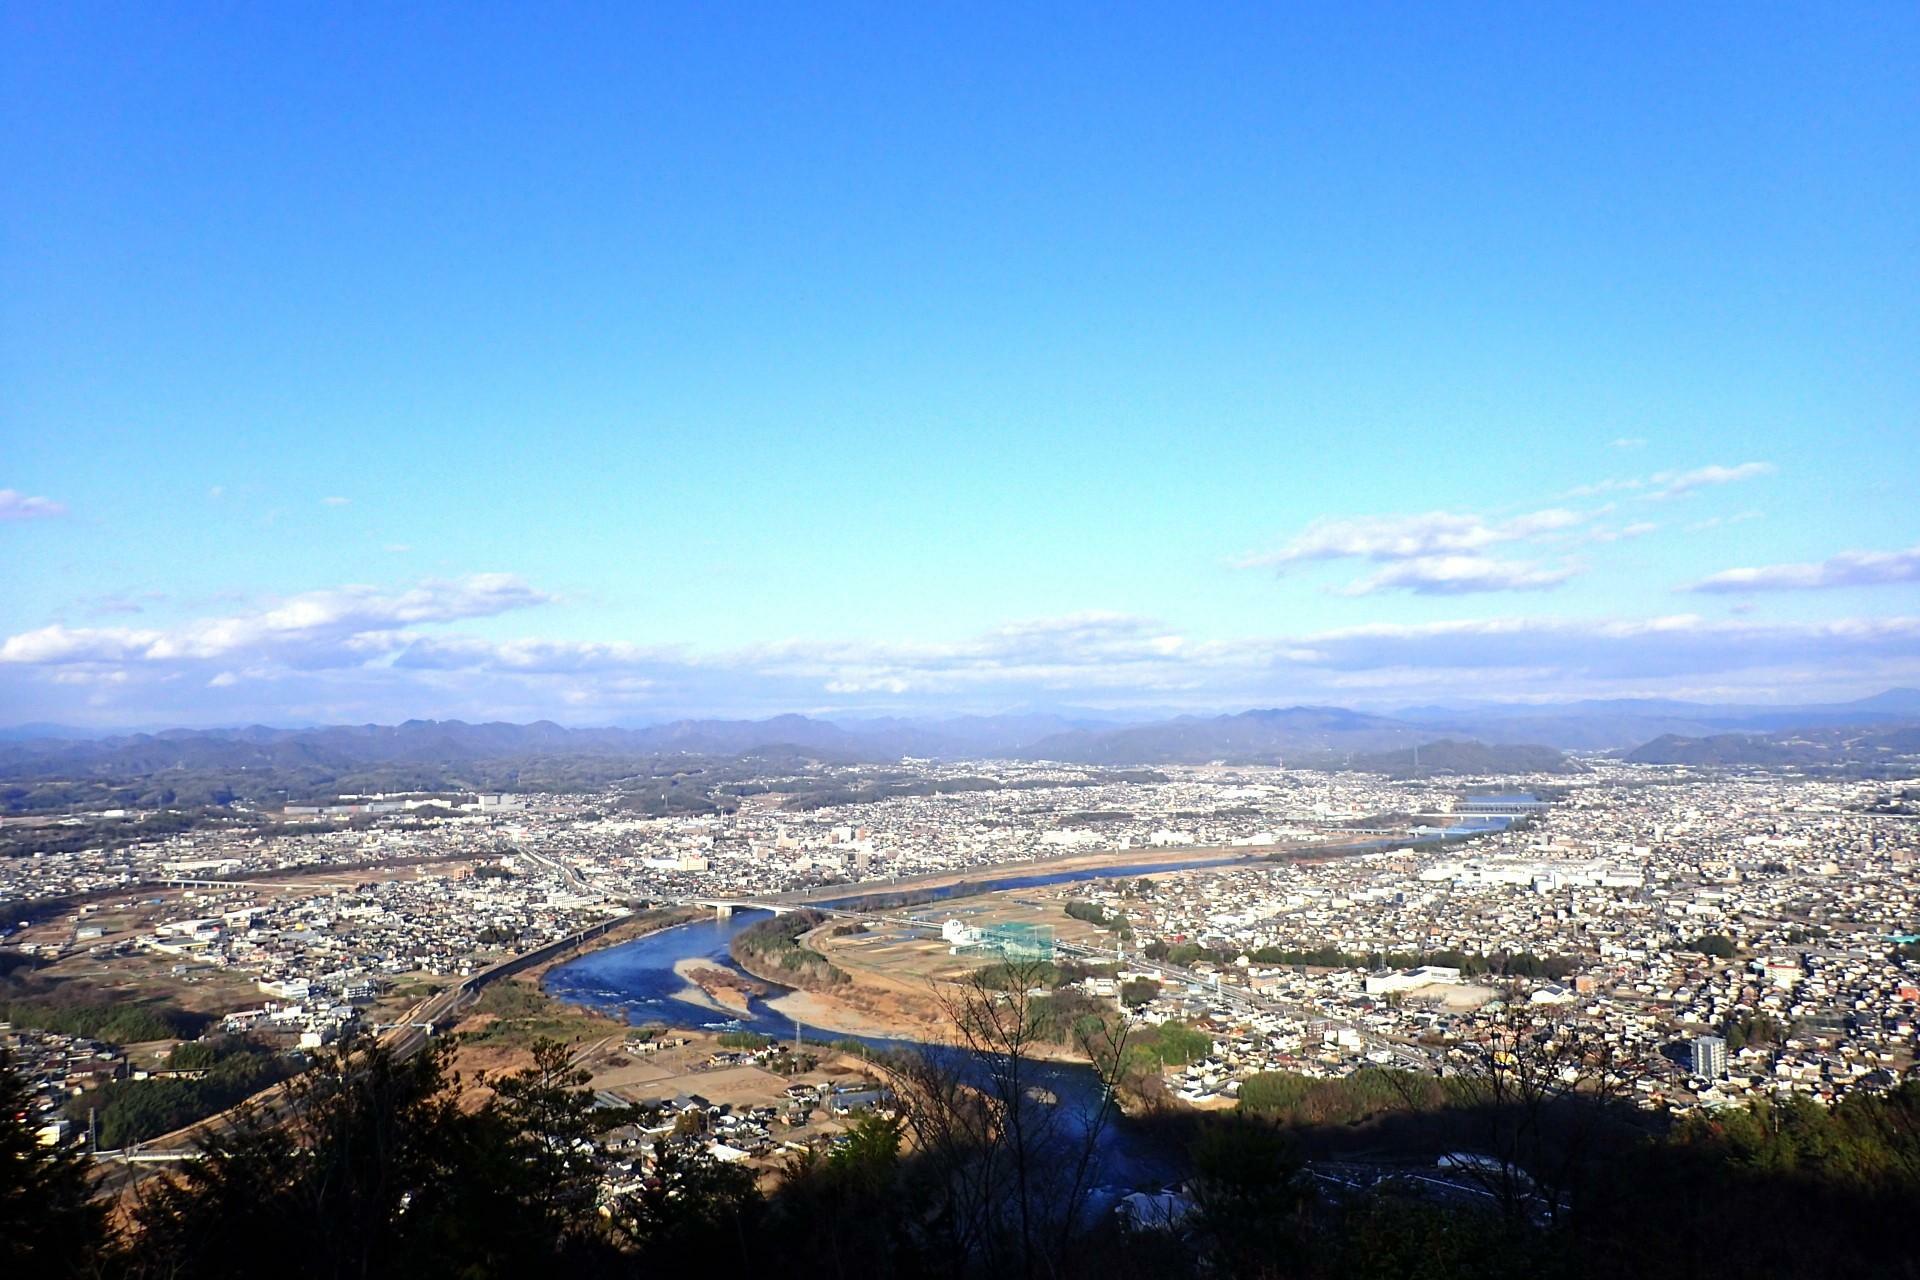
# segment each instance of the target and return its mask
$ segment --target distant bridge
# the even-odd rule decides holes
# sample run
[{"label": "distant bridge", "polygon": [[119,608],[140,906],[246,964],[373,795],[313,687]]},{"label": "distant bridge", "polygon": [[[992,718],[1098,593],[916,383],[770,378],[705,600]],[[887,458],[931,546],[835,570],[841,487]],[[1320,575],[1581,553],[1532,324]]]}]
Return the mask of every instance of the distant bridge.
[{"label": "distant bridge", "polygon": [[801,909],[794,904],[763,900],[713,898],[692,900],[691,905],[713,908],[717,919],[727,919],[737,910],[764,910],[779,916]]},{"label": "distant bridge", "polygon": [[242,880],[223,880],[178,876],[168,876],[159,882],[149,881],[143,887],[153,887],[157,885],[167,888],[284,888],[284,885]]}]

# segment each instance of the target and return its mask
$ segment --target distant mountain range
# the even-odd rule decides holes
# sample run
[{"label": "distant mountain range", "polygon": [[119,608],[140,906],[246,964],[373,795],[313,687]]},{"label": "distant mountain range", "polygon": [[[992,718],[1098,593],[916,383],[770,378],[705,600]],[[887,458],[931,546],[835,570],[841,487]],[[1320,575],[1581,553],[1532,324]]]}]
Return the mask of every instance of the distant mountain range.
[{"label": "distant mountain range", "polygon": [[1850,702],[1786,706],[1728,704],[1720,705],[1656,699],[1587,700],[1553,704],[1406,708],[1394,713],[1396,718],[1488,742],[1541,743],[1573,751],[1605,751],[1631,748],[1665,735],[1696,737],[1727,733],[1763,734],[1815,728],[1920,722],[1920,690],[1902,688]]},{"label": "distant mountain range", "polygon": [[[1629,759],[1680,757],[1736,763],[1819,761],[1861,755],[1905,754],[1920,747],[1920,690],[1896,689],[1854,702],[1796,707],[1723,706],[1662,700],[1607,700],[1535,706],[1424,706],[1383,715],[1325,706],[1303,706],[1127,723],[1086,715],[1026,714],[937,718],[823,719],[791,714],[760,720],[692,719],[636,728],[570,728],[546,721],[524,724],[413,720],[397,725],[181,730],[103,737],[50,725],[0,731],[0,778],[153,773],[171,770],[319,769],[525,759],[798,754],[831,763],[891,762],[905,758],[1011,758],[1113,766],[1211,762],[1320,764],[1399,772],[1413,767],[1412,750],[1421,749],[1420,771],[1487,772],[1558,768],[1559,752],[1630,751]],[[1530,752],[1489,752],[1487,748],[1528,748]]]},{"label": "distant mountain range", "polygon": [[893,761],[908,757],[981,758],[1016,756],[1023,744],[1052,736],[1098,728],[1097,723],[1049,716],[965,717],[933,722],[894,719],[836,722],[784,714],[765,720],[684,720],[641,728],[570,728],[546,721],[525,724],[414,720],[391,726],[370,725],[288,729],[253,726],[235,729],[171,730],[114,737],[83,737],[66,734],[0,738],[0,776],[59,771],[148,774],[167,770],[349,768],[369,765],[439,764],[538,757],[732,756],[778,752],[843,763]]},{"label": "distant mountain range", "polygon": [[1075,730],[1043,737],[1018,752],[1022,757],[1091,764],[1203,763],[1208,761],[1273,762],[1290,755],[1332,758],[1355,752],[1415,745],[1432,734],[1421,726],[1394,719],[1331,707],[1302,706],[1284,709],[1255,710],[1214,717],[1180,717],[1171,720],[1112,728]]}]

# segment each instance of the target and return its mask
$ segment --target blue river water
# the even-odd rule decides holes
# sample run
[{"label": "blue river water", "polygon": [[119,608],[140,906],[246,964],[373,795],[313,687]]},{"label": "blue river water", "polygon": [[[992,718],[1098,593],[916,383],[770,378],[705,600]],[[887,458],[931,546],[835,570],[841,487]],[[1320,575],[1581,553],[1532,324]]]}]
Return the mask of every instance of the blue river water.
[{"label": "blue river water", "polygon": [[[731,1016],[681,997],[688,985],[673,969],[678,961],[694,960],[732,969],[729,949],[732,936],[767,916],[764,911],[736,911],[731,918],[706,920],[670,928],[579,957],[549,971],[542,985],[550,995],[640,1024],[654,1022],[682,1028],[743,1029],[788,1039],[797,1033],[793,1020],[754,999],[745,1015]],[[1259,862],[1255,859],[1189,859],[984,878],[915,894],[932,899],[1103,878],[1116,878],[1203,867],[1234,867]],[[1099,1148],[1103,1182],[1136,1186],[1163,1180],[1172,1169],[1166,1154],[1155,1150],[1121,1118],[1103,1129]],[[1099,1108],[1101,1087],[1089,1068],[1072,1064],[1040,1064],[1037,1082],[1081,1116],[1092,1116]],[[797,1032],[809,1040],[857,1040],[871,1048],[918,1048],[914,1042],[845,1034],[802,1027]],[[882,885],[868,885],[858,893],[816,905],[846,907],[868,898],[902,892]]]},{"label": "blue river water", "polygon": [[[555,997],[627,1018],[630,1023],[661,1022],[671,1026],[708,1028],[721,1025],[787,1037],[795,1032],[792,1021],[755,1000],[746,1016],[727,1020],[707,1006],[679,998],[688,984],[673,971],[677,962],[693,959],[732,969],[729,948],[733,936],[766,916],[763,911],[736,911],[730,919],[706,920],[666,929],[582,956],[548,971],[543,988]],[[986,877],[931,889],[911,889],[917,897],[932,901],[986,892],[1207,867],[1227,868],[1258,863],[1258,857],[1239,859],[1189,859]],[[870,883],[845,896],[813,905],[843,909],[908,891]],[[875,1045],[900,1043],[862,1038]]]}]

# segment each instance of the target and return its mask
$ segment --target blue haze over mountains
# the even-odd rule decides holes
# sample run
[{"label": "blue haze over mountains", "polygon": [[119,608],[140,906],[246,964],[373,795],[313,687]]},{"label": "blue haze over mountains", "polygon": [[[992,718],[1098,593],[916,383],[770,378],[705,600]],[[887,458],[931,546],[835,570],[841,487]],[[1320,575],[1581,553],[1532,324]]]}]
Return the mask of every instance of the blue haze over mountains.
[{"label": "blue haze over mountains", "polygon": [[0,767],[109,766],[126,770],[263,765],[498,759],[517,756],[736,755],[776,751],[844,762],[998,757],[1115,765],[1294,759],[1302,764],[1359,753],[1392,752],[1443,740],[1541,746],[1576,752],[1627,751],[1663,739],[1695,739],[1726,735],[1777,735],[1858,727],[1864,731],[1920,724],[1920,690],[1896,689],[1852,702],[1801,706],[1719,705],[1652,699],[1599,700],[1537,705],[1421,706],[1378,715],[1337,707],[1305,706],[1125,721],[1095,712],[1042,712],[938,718],[818,718],[792,714],[761,720],[688,719],[637,727],[570,728],[548,721],[521,724],[413,720],[397,725],[170,730],[109,737],[43,723],[0,730]]}]

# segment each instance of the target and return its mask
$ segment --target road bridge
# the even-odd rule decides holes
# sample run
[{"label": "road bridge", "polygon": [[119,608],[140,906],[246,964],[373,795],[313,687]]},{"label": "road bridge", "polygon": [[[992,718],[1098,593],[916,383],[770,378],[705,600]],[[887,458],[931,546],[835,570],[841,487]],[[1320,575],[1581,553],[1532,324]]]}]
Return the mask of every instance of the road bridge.
[{"label": "road bridge", "polygon": [[692,900],[688,905],[713,908],[717,919],[727,919],[737,910],[764,910],[779,916],[802,908],[795,905],[783,902],[763,900],[710,898]]},{"label": "road bridge", "polygon": [[160,881],[142,882],[141,888],[163,887],[168,888],[256,888],[261,889],[286,888],[286,885],[244,880],[221,880],[174,876],[169,876]]}]

